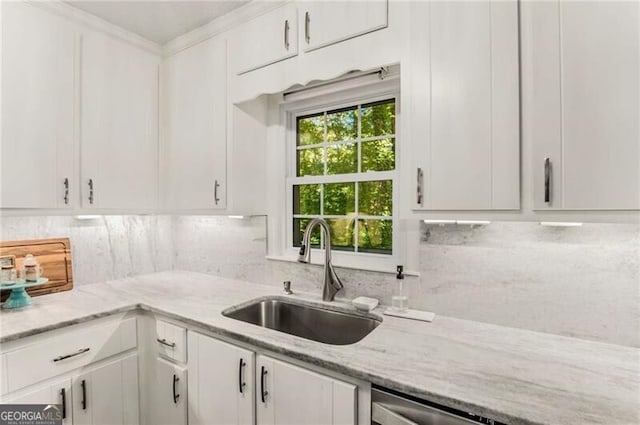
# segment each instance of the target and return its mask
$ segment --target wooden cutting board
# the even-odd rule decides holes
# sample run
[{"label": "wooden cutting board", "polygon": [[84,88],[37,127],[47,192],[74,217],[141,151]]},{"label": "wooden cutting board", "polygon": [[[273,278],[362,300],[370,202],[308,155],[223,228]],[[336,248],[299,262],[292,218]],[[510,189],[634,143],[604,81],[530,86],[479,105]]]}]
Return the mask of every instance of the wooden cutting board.
[{"label": "wooden cutting board", "polygon": [[[42,276],[49,279],[48,283],[27,289],[27,291],[31,296],[35,296],[58,292],[71,290],[73,288],[71,248],[69,238],[57,238],[55,239],[49,239],[14,241],[0,241],[0,256],[9,255],[15,255],[17,270],[21,269],[24,257],[28,254],[34,255],[42,268]],[[0,291],[0,300],[3,301],[9,296],[9,291]]]}]

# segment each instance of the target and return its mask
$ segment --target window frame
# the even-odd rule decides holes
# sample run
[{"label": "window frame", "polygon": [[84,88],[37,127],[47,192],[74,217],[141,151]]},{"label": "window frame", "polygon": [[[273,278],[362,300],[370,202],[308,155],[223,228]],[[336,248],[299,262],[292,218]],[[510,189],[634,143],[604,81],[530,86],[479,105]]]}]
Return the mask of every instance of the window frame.
[{"label": "window frame", "polygon": [[[391,180],[393,187],[392,196],[393,212],[389,219],[393,223],[392,254],[348,251],[333,249],[332,256],[334,265],[344,267],[387,272],[395,269],[395,265],[401,264],[404,257],[404,247],[401,243],[400,228],[400,173],[399,169],[401,150],[401,105],[399,79],[391,78],[367,85],[345,89],[283,104],[284,117],[285,145],[286,152],[284,180],[285,207],[284,252],[287,257],[296,257],[300,248],[293,247],[293,186],[301,184],[344,183],[367,181]],[[360,172],[361,146],[363,142],[359,138],[354,141],[357,145],[358,169],[357,173],[297,177],[297,118],[330,111],[387,100],[395,99],[395,131],[394,135],[395,166],[393,170]],[[322,264],[325,259],[322,255],[323,249],[312,248],[312,264]],[[367,215],[358,215],[356,219],[367,219]],[[368,216],[379,220],[382,216]],[[324,217],[322,210],[320,216]]]}]

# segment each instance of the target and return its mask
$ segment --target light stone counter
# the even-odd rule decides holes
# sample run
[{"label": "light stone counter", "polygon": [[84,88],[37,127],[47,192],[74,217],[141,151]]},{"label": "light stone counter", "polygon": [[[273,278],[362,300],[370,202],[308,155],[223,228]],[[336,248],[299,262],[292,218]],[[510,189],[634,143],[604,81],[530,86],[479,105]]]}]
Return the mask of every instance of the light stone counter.
[{"label": "light stone counter", "polygon": [[[189,272],[164,272],[81,287],[70,292],[35,298],[33,306],[22,311],[0,313],[0,343],[120,312],[141,309],[159,313],[243,342],[393,389],[513,424],[551,424],[574,425],[595,424],[640,425],[640,349],[600,343],[438,316],[432,324],[385,316],[382,324],[360,342],[346,346],[332,346],[300,338],[224,317],[221,312],[230,307],[259,297],[282,294],[277,288]],[[302,298],[318,301],[320,294],[302,294]]]}]

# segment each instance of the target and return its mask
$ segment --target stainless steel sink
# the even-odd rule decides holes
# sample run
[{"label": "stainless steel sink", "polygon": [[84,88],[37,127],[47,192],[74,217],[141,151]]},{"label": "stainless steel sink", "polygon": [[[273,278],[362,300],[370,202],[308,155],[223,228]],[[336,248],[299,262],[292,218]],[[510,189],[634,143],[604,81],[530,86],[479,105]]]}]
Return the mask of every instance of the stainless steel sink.
[{"label": "stainless steel sink", "polygon": [[232,318],[289,334],[328,344],[339,345],[346,345],[358,342],[371,332],[380,324],[381,320],[366,316],[359,315],[302,304],[280,299],[263,299],[242,307],[229,309],[223,312],[224,316]]}]

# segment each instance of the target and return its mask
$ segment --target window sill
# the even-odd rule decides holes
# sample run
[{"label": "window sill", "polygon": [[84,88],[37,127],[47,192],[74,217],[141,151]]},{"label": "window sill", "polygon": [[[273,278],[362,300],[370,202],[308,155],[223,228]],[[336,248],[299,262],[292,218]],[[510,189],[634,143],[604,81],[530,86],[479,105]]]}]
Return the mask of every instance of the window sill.
[{"label": "window sill", "polygon": [[[379,261],[376,259],[362,259],[357,262],[360,264],[348,264],[334,257],[332,262],[335,267],[339,268],[372,272],[391,274],[395,275],[396,273],[395,265],[379,265]],[[264,258],[268,259],[266,260],[275,261],[297,263],[297,253],[291,253],[293,254],[280,256],[268,255]],[[320,253],[321,255],[312,256],[310,265],[323,266],[324,253]],[[405,270],[403,275],[415,277],[420,277],[419,271]],[[332,256],[336,257],[336,253],[332,253]]]}]

